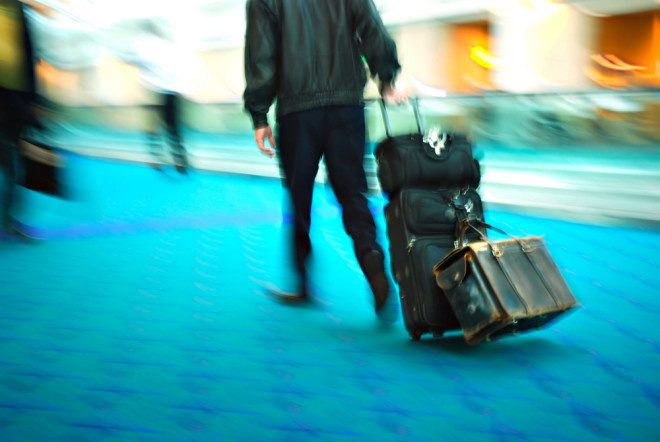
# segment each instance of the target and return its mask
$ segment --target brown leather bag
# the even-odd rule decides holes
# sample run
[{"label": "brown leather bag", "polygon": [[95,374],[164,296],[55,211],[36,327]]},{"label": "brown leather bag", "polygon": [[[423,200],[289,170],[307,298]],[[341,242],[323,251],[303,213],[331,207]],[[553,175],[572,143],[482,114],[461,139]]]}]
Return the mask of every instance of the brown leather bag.
[{"label": "brown leather bag", "polygon": [[[436,281],[447,297],[463,330],[465,340],[471,345],[500,336],[541,327],[579,305],[540,237],[524,237],[493,241],[481,234],[481,241],[472,242],[453,251],[433,267]],[[464,232],[468,229],[479,231],[478,226],[504,232],[480,221],[465,222]]]}]

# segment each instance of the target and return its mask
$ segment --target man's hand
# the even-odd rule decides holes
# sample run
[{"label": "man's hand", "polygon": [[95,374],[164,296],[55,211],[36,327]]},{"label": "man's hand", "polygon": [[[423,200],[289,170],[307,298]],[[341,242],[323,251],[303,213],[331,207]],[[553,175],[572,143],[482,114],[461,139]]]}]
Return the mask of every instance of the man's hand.
[{"label": "man's hand", "polygon": [[31,8],[35,11],[46,17],[52,18],[57,15],[57,11],[52,8],[48,6],[43,4],[36,0],[21,0],[25,5]]},{"label": "man's hand", "polygon": [[[267,156],[271,158],[275,156],[275,151],[273,150],[276,146],[274,137],[270,126],[263,126],[255,129],[255,141],[260,151]],[[266,146],[266,140],[267,138],[271,147]]]},{"label": "man's hand", "polygon": [[406,103],[409,98],[407,93],[394,87],[393,85],[389,84],[383,86],[381,93],[382,97],[386,103],[395,104],[399,104]]}]

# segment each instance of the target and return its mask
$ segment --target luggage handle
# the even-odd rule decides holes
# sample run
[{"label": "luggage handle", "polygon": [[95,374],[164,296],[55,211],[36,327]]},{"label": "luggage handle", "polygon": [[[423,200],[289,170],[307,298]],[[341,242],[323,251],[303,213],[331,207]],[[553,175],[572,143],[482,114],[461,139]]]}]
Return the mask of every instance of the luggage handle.
[{"label": "luggage handle", "polygon": [[533,251],[534,249],[522,241],[521,238],[510,234],[502,229],[493,226],[485,222],[478,220],[472,221],[468,220],[463,222],[458,243],[460,245],[464,244],[465,235],[470,228],[477,232],[482,240],[488,243],[491,249],[492,253],[496,258],[502,256],[503,253],[501,249],[494,244],[491,240],[476,227],[473,224],[477,224],[481,227],[499,232],[515,240],[520,246],[522,251],[526,253]]},{"label": "luggage handle", "polygon": [[[419,98],[415,96],[410,99],[416,121],[418,132],[423,142],[429,145],[434,150],[436,157],[440,157],[449,140],[449,134],[445,132],[442,132],[440,128],[434,127],[430,129],[428,135],[425,135],[425,130],[419,107]],[[384,99],[382,98],[379,100],[386,134],[388,138],[393,138],[391,124],[387,110],[387,105]]]},{"label": "luggage handle", "polygon": [[[415,96],[410,99],[418,130],[419,133],[423,138],[425,130],[419,109],[419,98]],[[390,138],[392,137],[392,129],[391,124],[387,110],[387,105],[384,99],[382,98],[379,100],[384,124],[387,137]]]}]

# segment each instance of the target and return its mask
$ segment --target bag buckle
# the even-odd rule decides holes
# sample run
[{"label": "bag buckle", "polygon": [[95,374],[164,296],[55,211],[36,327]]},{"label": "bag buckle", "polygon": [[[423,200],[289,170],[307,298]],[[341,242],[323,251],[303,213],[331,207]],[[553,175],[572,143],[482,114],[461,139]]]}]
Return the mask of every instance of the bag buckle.
[{"label": "bag buckle", "polygon": [[526,253],[530,253],[534,251],[535,251],[536,247],[529,244],[521,241],[521,250]]},{"label": "bag buckle", "polygon": [[427,144],[434,150],[436,155],[439,156],[441,155],[442,151],[446,146],[446,144],[448,137],[447,133],[442,133],[442,137],[440,134],[441,133],[439,128],[434,127],[429,130],[428,134],[423,137],[423,142]]}]

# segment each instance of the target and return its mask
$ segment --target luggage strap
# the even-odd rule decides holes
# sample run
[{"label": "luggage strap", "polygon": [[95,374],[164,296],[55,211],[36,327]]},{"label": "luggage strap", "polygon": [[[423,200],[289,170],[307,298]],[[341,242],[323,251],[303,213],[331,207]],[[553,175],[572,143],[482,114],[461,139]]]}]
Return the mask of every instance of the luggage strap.
[{"label": "luggage strap", "polygon": [[487,236],[486,233],[475,226],[476,224],[483,229],[488,229],[496,231],[517,241],[520,245],[523,251],[530,251],[529,247],[517,237],[497,227],[495,227],[485,222],[478,219],[470,219],[459,222],[460,232],[458,237],[461,244],[465,241],[465,235],[469,229],[471,229],[478,233],[481,239],[490,245],[492,252],[495,257],[501,256],[502,252]]},{"label": "luggage strap", "polygon": [[[448,203],[455,211],[457,220],[455,228],[455,240],[454,245],[456,249],[466,244],[465,239],[465,234],[468,228],[464,226],[472,222],[477,222],[484,223],[480,219],[477,213],[473,211],[475,204],[467,195],[467,189],[459,191],[451,197]],[[483,233],[479,231],[481,237]]]}]

